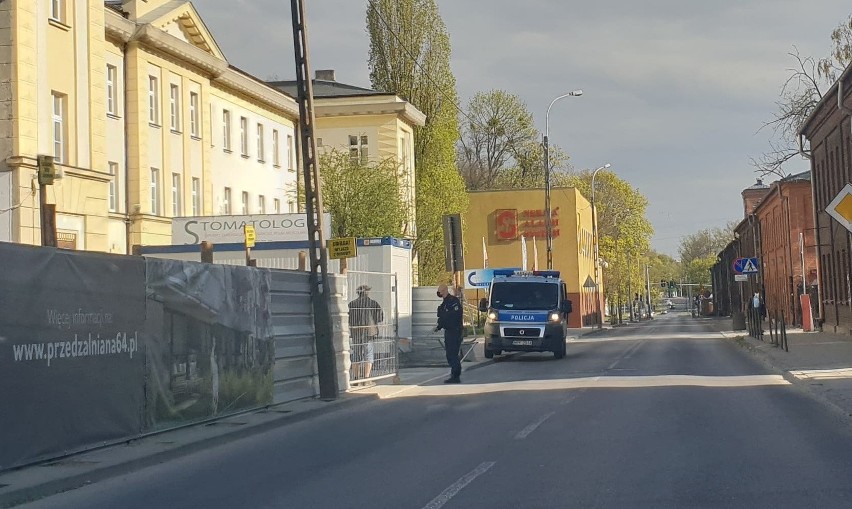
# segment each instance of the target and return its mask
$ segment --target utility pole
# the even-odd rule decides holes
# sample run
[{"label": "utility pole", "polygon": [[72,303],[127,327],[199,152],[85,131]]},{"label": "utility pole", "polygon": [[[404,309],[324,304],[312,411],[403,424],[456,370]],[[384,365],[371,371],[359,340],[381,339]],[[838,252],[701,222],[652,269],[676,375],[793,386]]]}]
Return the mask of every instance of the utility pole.
[{"label": "utility pole", "polygon": [[312,84],[310,76],[305,9],[303,0],[291,0],[291,7],[299,109],[301,126],[300,133],[304,183],[305,207],[309,237],[310,273],[309,277],[314,320],[314,327],[320,395],[321,399],[336,399],[338,395],[338,386],[329,302],[330,289],[328,279],[327,257],[323,235],[323,210],[320,174],[316,157],[316,140],[314,136],[314,126],[315,120],[313,102]]}]

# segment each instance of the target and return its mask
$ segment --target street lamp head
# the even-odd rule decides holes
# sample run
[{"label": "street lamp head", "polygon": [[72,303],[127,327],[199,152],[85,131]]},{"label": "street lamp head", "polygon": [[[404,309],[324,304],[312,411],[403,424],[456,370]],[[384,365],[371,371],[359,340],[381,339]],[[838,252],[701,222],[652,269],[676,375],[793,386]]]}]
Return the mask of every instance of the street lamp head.
[{"label": "street lamp head", "polygon": [[583,94],[583,90],[579,89],[577,90],[571,91],[569,95],[574,96],[582,96]]},{"label": "street lamp head", "polygon": [[610,168],[611,166],[611,164],[610,163],[606,163],[603,167],[606,169]]}]

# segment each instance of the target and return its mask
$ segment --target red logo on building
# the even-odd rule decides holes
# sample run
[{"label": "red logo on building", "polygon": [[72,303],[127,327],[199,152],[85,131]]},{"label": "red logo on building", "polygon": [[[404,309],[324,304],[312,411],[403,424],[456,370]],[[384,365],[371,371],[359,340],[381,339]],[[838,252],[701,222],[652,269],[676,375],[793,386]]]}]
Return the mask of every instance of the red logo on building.
[{"label": "red logo on building", "polygon": [[494,217],[495,219],[495,235],[497,240],[515,240],[518,236],[518,217],[516,209],[500,209],[495,211]]}]

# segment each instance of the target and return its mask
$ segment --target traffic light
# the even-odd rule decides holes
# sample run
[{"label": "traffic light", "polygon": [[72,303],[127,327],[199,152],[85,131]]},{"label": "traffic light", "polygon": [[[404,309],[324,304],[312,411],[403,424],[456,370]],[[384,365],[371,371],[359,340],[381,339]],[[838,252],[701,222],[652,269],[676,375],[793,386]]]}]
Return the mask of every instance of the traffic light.
[{"label": "traffic light", "polygon": [[661,288],[666,288],[667,286],[667,281],[663,280],[661,280],[660,285]]}]

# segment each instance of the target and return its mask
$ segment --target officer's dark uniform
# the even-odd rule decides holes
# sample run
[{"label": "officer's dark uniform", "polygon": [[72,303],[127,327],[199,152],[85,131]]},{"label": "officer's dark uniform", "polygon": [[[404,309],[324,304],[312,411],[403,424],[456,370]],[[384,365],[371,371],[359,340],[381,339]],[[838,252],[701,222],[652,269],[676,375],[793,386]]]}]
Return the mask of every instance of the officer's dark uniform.
[{"label": "officer's dark uniform", "polygon": [[448,294],[443,300],[442,304],[438,307],[438,325],[436,330],[444,329],[444,338],[446,357],[451,370],[451,377],[448,381],[458,382],[461,374],[460,349],[462,341],[463,326],[462,323],[462,307],[461,303],[457,297]]}]

